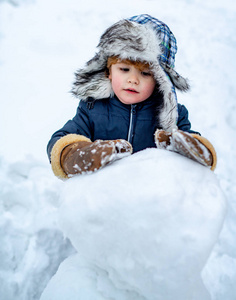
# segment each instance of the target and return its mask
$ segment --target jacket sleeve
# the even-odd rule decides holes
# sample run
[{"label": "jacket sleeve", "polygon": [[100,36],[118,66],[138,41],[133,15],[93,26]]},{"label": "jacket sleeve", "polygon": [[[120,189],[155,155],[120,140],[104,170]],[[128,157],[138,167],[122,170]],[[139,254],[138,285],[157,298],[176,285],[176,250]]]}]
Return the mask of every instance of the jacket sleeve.
[{"label": "jacket sleeve", "polygon": [[81,101],[77,109],[76,115],[73,119],[68,121],[64,126],[53,134],[47,146],[47,154],[50,161],[51,163],[51,153],[54,146],[57,141],[63,137],[64,137],[70,134],[77,135],[85,136],[86,138],[91,139],[92,133],[92,132],[89,119],[89,114],[87,109],[86,108],[86,103]]},{"label": "jacket sleeve", "polygon": [[64,148],[70,144],[81,141],[92,141],[90,140],[92,133],[89,118],[89,114],[86,108],[86,103],[80,102],[77,112],[74,118],[70,120],[59,130],[54,133],[51,138],[48,144],[47,149],[48,156],[51,163],[52,170],[56,176],[62,179],[67,177],[61,165],[61,154]]},{"label": "jacket sleeve", "polygon": [[177,125],[179,130],[185,131],[191,133],[197,134],[200,135],[200,133],[195,131],[191,130],[191,124],[188,118],[188,111],[186,107],[184,105],[178,104],[178,118]]}]

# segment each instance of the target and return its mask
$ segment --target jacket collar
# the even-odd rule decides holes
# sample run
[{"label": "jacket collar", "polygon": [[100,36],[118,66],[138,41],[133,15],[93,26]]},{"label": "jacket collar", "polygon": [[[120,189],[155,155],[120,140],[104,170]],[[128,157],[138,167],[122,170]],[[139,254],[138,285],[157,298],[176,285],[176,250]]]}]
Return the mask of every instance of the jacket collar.
[{"label": "jacket collar", "polygon": [[132,106],[135,106],[137,110],[144,108],[152,107],[153,109],[158,106],[157,105],[158,101],[157,100],[153,95],[148,98],[148,99],[143,101],[136,104],[125,104],[120,101],[117,97],[116,95],[110,97],[109,101],[116,106],[122,108],[129,110],[130,110]]}]

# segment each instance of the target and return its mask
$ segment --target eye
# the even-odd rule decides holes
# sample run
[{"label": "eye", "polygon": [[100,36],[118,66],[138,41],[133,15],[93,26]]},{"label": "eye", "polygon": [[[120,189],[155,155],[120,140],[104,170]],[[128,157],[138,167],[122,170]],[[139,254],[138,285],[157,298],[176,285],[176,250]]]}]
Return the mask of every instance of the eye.
[{"label": "eye", "polygon": [[124,72],[128,72],[129,70],[129,68],[125,67],[122,68],[121,66],[120,70]]},{"label": "eye", "polygon": [[152,73],[146,71],[142,71],[141,74],[146,77],[151,76],[152,76]]}]

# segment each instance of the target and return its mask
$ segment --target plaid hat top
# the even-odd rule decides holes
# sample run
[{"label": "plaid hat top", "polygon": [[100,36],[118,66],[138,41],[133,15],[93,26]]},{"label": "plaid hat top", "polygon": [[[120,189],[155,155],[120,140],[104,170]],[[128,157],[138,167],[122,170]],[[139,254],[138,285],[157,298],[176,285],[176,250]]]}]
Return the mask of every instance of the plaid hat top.
[{"label": "plaid hat top", "polygon": [[173,34],[167,25],[159,20],[147,14],[144,14],[140,15],[134,16],[128,19],[128,20],[138,22],[136,23],[143,24],[150,24],[156,33],[160,38],[161,40],[162,52],[160,56],[160,61],[168,65],[172,68],[174,68],[175,64],[175,55],[177,52],[177,44],[175,36]]},{"label": "plaid hat top", "polygon": [[178,117],[177,104],[177,98],[175,88],[185,92],[189,87],[187,81],[174,70],[175,56],[177,49],[176,40],[173,34],[167,25],[157,19],[145,14],[137,16],[121,20],[109,27],[102,35],[97,47],[98,51],[92,59],[86,63],[85,67],[75,72],[76,78],[71,92],[81,100],[86,101],[91,98],[97,100],[110,97],[113,93],[112,86],[110,80],[106,75],[107,65],[107,61],[109,57],[114,56],[119,57],[121,60],[128,59],[132,61],[139,61],[149,63],[150,68],[157,83],[158,88],[163,97],[163,109],[159,111],[158,118],[159,123],[163,129],[170,131],[176,127],[176,121]]}]

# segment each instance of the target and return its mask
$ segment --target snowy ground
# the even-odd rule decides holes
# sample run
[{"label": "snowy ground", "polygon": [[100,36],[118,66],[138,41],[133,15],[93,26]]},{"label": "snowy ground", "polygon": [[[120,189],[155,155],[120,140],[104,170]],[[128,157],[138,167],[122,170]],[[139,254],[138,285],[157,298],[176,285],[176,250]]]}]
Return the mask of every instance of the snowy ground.
[{"label": "snowy ground", "polygon": [[61,200],[59,196],[65,185],[52,175],[46,156],[46,145],[52,133],[59,128],[74,115],[77,104],[69,93],[74,71],[94,55],[96,45],[101,34],[108,26],[122,18],[141,13],[148,13],[167,23],[175,34],[179,47],[176,59],[176,70],[190,80],[192,88],[190,94],[178,94],[179,102],[185,104],[189,110],[192,128],[199,131],[213,143],[218,155],[218,165],[215,173],[228,201],[228,211],[222,232],[203,272],[203,279],[214,300],[234,300],[236,293],[236,245],[235,241],[236,227],[236,173],[235,169],[236,155],[236,120],[236,99],[235,77],[236,63],[233,59],[235,55],[236,40],[234,32],[236,25],[236,5],[233,0],[224,1],[214,0],[182,0],[177,2],[173,0],[107,1],[81,1],[77,0],[59,1],[33,0],[19,1],[0,1],[0,80],[1,84],[0,121],[1,134],[0,155],[0,288],[1,298],[5,300],[18,300],[38,299],[49,279],[56,271],[61,261],[75,251],[68,240],[64,238],[58,224],[58,209]]}]

